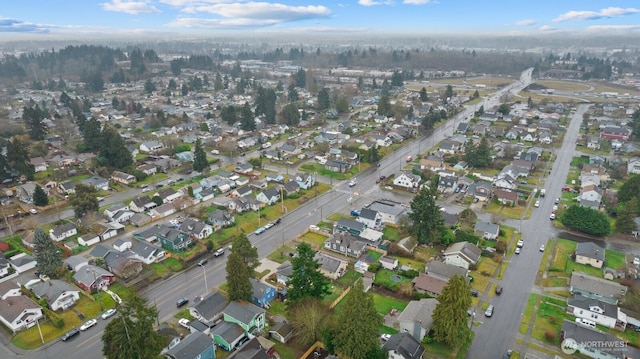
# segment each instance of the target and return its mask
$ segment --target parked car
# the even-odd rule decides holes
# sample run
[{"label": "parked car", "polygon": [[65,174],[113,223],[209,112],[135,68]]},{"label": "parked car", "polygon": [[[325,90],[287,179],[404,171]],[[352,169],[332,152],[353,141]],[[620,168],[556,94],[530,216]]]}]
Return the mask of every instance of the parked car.
[{"label": "parked car", "polygon": [[559,204],[560,200],[559,198],[556,198],[554,202],[554,204],[557,204],[555,205]]},{"label": "parked car", "polygon": [[64,334],[61,338],[62,341],[66,341],[72,338],[80,333],[80,331],[76,328],[75,328]]},{"label": "parked car", "polygon": [[385,341],[389,340],[391,335],[389,334],[385,334],[387,333],[383,334],[380,336],[381,340]]},{"label": "parked car", "polygon": [[224,255],[225,251],[224,248],[221,248],[217,249],[214,253],[214,257],[218,257]]},{"label": "parked car", "polygon": [[357,180],[358,179],[354,178],[349,182],[349,187],[351,187],[356,186],[357,182]]},{"label": "parked car", "polygon": [[276,225],[281,223],[281,218],[277,218],[274,222],[275,226]]},{"label": "parked car", "polygon": [[267,230],[271,228],[275,225],[274,222],[269,222],[263,227]]},{"label": "parked car", "polygon": [[101,316],[103,320],[105,320],[112,316],[116,313],[116,309],[112,308],[110,309],[109,309],[105,312]]},{"label": "parked car", "polygon": [[179,318],[178,324],[183,327],[187,329],[191,328],[190,327],[190,322],[189,320],[185,318],[181,318],[180,320]]},{"label": "parked car", "polygon": [[87,330],[92,327],[96,325],[97,324],[97,320],[95,319],[91,319],[87,321],[80,327],[81,332]]},{"label": "parked car", "polygon": [[545,250],[545,245],[543,245],[545,244],[541,245],[539,249],[541,251],[539,252],[544,252]]},{"label": "parked car", "polygon": [[519,239],[517,243],[517,247],[519,248],[523,247],[524,243],[525,242],[521,239]]},{"label": "parked car", "polygon": [[187,304],[188,304],[189,300],[188,298],[181,298],[177,300],[176,305],[179,308]]},{"label": "parked car", "polygon": [[538,208],[540,205],[540,201],[536,201],[534,205],[534,207]]},{"label": "parked car", "polygon": [[199,266],[203,266],[208,263],[208,259],[201,259],[198,263]]},{"label": "parked car", "polygon": [[521,250],[521,247],[517,247],[515,250],[515,254],[520,254]]},{"label": "parked car", "polygon": [[487,317],[491,317],[494,311],[494,306],[491,304],[490,304],[485,311],[484,315]]},{"label": "parked car", "polygon": [[361,212],[357,210],[352,210],[351,212],[351,216],[358,217],[360,216]]},{"label": "parked car", "polygon": [[316,225],[310,225],[309,228],[311,230],[320,231],[320,228]]},{"label": "parked car", "polygon": [[470,291],[472,296],[474,297],[478,297],[479,293],[478,290],[474,289],[471,289]]},{"label": "parked car", "polygon": [[503,291],[503,287],[499,285],[498,285],[495,290],[496,295],[501,295]]},{"label": "parked car", "polygon": [[261,227],[257,229],[254,233],[254,234],[259,235],[265,232],[267,230],[263,227]]},{"label": "parked car", "polygon": [[35,208],[31,208],[30,210],[29,208],[29,213],[33,215],[37,214],[38,212]]},{"label": "parked car", "polygon": [[549,220],[555,220],[556,216],[555,213],[551,213],[549,218],[551,219]]}]

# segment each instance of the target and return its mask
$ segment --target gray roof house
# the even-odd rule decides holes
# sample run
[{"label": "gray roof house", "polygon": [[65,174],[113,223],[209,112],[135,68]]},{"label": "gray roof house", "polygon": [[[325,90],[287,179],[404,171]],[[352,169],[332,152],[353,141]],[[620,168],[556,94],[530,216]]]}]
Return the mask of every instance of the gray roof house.
[{"label": "gray roof house", "polygon": [[325,241],[324,247],[329,250],[341,253],[358,258],[364,253],[366,249],[367,243],[359,237],[347,232],[339,232],[341,233],[336,233]]},{"label": "gray roof house", "polygon": [[[583,356],[596,359],[632,358],[636,358],[640,357],[640,351],[628,345],[623,341],[614,336],[592,328],[568,320],[564,320],[561,328],[559,341],[566,343],[565,339],[567,340],[571,339],[571,344],[575,344],[568,349],[574,349],[579,352]],[[612,343],[610,344],[620,343],[622,346],[612,345],[593,345],[585,346],[585,343]]]},{"label": "gray roof house", "polygon": [[431,260],[425,264],[425,272],[430,275],[436,277],[446,280],[448,280],[454,276],[454,275],[458,275],[467,278],[468,273],[468,269],[462,268],[462,267],[435,260]]},{"label": "gray roof house", "polygon": [[382,348],[389,353],[389,358],[400,359],[422,359],[425,350],[422,346],[419,341],[414,338],[411,334],[405,332],[392,335],[384,344]]},{"label": "gray roof house", "polygon": [[188,335],[177,344],[169,349],[165,354],[167,358],[172,359],[215,359],[215,354],[214,343],[211,337],[201,332],[196,332]]},{"label": "gray roof house", "polygon": [[467,242],[457,242],[451,244],[443,253],[445,257],[444,262],[450,264],[462,267],[467,269],[477,264],[480,260],[481,250],[475,245],[471,243]]},{"label": "gray roof house", "polygon": [[411,334],[417,341],[421,342],[424,337],[429,331],[431,328],[433,321],[431,316],[439,300],[432,298],[425,298],[418,301],[410,301],[403,311],[398,317],[398,321],[400,326],[400,332],[405,332]]},{"label": "gray roof house", "polygon": [[229,302],[218,292],[213,292],[200,299],[197,298],[193,306],[189,308],[190,315],[200,320],[208,322],[213,322],[222,317],[223,311]]},{"label": "gray roof house", "polygon": [[599,246],[592,242],[585,242],[583,243],[578,243],[575,252],[575,259],[576,263],[590,265],[597,268],[601,268],[604,264],[605,258],[605,249]]},{"label": "gray roof house", "polygon": [[487,222],[480,221],[475,224],[474,231],[483,238],[490,240],[497,240],[499,233],[499,225]]},{"label": "gray roof house", "polygon": [[618,283],[602,278],[592,276],[582,272],[574,271],[571,273],[570,288],[570,292],[575,295],[577,294],[614,304],[617,304],[619,299],[626,295],[627,287]]},{"label": "gray roof house", "polygon": [[61,310],[65,310],[74,305],[79,298],[79,290],[68,283],[61,280],[52,279],[52,280],[43,281],[30,288],[37,298],[46,300],[50,309],[54,311],[61,309]]}]

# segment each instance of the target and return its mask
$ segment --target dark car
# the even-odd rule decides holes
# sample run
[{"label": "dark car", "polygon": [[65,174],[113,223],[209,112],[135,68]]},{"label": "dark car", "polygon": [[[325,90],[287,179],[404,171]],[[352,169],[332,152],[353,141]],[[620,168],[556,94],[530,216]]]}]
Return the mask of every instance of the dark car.
[{"label": "dark car", "polygon": [[497,286],[495,290],[495,292],[498,296],[499,295],[502,293],[503,289],[503,287],[501,286]]},{"label": "dark car", "polygon": [[274,224],[278,224],[281,223],[281,218],[277,218],[274,222]]},{"label": "dark car", "polygon": [[80,333],[80,330],[76,328],[75,328],[64,334],[61,338],[62,341],[66,341],[72,338]]},{"label": "dark car", "polygon": [[479,293],[478,290],[474,289],[471,289],[470,291],[472,296],[474,297],[478,297]]},{"label": "dark car", "polygon": [[198,264],[200,266],[202,266],[208,263],[208,259],[203,259],[199,261]]},{"label": "dark car", "polygon": [[187,304],[188,304],[189,300],[186,298],[181,298],[177,300],[176,305],[179,308]]}]

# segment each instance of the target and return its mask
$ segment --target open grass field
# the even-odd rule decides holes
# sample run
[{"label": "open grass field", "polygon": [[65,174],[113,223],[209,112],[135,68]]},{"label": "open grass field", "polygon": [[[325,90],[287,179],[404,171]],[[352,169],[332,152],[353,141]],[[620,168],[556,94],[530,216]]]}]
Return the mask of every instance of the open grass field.
[{"label": "open grass field", "polygon": [[585,82],[571,81],[545,80],[536,80],[535,84],[559,91],[580,92],[587,92],[589,91],[594,87]]},{"label": "open grass field", "polygon": [[[531,334],[533,338],[551,344],[555,345],[559,344],[558,334],[560,331],[562,325],[563,319],[573,320],[572,316],[565,313],[565,308],[566,304],[560,305],[547,297],[542,297],[538,306],[538,309]],[[555,335],[554,340],[548,340],[545,335],[546,332],[554,333]]]}]

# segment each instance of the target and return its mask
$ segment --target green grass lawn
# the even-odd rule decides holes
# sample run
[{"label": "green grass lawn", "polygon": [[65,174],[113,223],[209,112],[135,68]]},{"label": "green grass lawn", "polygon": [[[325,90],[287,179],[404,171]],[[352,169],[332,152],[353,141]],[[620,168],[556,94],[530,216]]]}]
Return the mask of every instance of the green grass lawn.
[{"label": "green grass lawn", "polygon": [[605,265],[610,268],[617,269],[622,269],[626,266],[625,259],[625,254],[617,251],[606,249],[605,252]]},{"label": "green grass lawn", "polygon": [[289,253],[293,253],[296,251],[294,247],[285,246],[279,248],[272,252],[267,256],[267,258],[280,264],[285,262],[286,261],[290,260],[290,258]]},{"label": "green grass lawn", "polygon": [[399,233],[398,229],[391,226],[386,226],[383,230],[383,238],[389,240],[393,242],[397,242],[401,237],[400,233]]},{"label": "green grass lawn", "polygon": [[382,256],[383,254],[379,252],[370,250],[366,252],[368,253],[367,254],[373,258],[377,260],[379,260]]},{"label": "green grass lawn", "polygon": [[527,333],[528,327],[533,315],[535,305],[538,299],[538,294],[530,294],[525,310],[523,314],[522,321],[520,325],[519,332],[524,335],[528,334]]},{"label": "green grass lawn", "polygon": [[402,312],[408,304],[408,301],[404,301],[388,297],[373,293],[374,304],[377,312],[383,316],[389,313],[391,309],[395,309],[399,312]]},{"label": "green grass lawn", "polygon": [[321,234],[309,232],[306,232],[300,239],[306,242],[311,244],[316,247],[316,249],[324,247],[324,242],[327,240],[328,236],[325,236]]},{"label": "green grass lawn", "polygon": [[[531,335],[535,339],[556,345],[559,344],[558,334],[562,326],[563,319],[573,320],[572,316],[565,313],[565,309],[566,303],[562,305],[558,305],[549,298],[547,297],[542,297],[538,307],[538,309]],[[555,339],[551,341],[547,340],[545,336],[545,332],[551,332],[555,334]]]},{"label": "green grass lawn", "polygon": [[336,280],[336,283],[346,288],[349,286],[353,285],[356,280],[362,277],[362,275],[354,270],[353,269],[349,269],[343,276]]},{"label": "green grass lawn", "polygon": [[401,280],[399,282],[391,281],[391,277],[397,274],[389,270],[384,269],[377,272],[375,277],[374,284],[379,285],[391,290],[396,290],[401,283],[411,282],[412,281],[408,278],[401,276],[400,277]]}]

